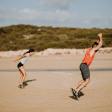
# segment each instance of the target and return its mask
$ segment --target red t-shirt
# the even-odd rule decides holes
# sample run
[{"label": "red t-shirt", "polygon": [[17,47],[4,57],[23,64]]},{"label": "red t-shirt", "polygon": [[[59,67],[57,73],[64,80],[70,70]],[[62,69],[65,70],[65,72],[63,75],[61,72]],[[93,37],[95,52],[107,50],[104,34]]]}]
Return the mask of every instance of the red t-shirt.
[{"label": "red t-shirt", "polygon": [[91,56],[90,57],[90,52],[92,48],[88,48],[84,57],[82,61],[82,63],[87,63],[85,64],[90,65],[92,62],[94,58],[96,52],[93,52],[95,53]]}]

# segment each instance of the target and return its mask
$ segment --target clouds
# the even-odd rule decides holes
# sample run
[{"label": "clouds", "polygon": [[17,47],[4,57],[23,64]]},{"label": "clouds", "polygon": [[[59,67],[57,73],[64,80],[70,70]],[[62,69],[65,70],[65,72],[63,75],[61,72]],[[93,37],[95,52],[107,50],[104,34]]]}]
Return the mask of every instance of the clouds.
[{"label": "clouds", "polygon": [[[102,9],[98,10],[97,7],[99,8],[99,4],[98,7],[96,3],[95,4],[96,8],[94,9],[93,10],[94,6],[91,7],[89,3],[89,7],[91,8],[88,10],[88,5],[85,5],[89,2],[87,2],[89,0],[84,0],[86,1],[86,4],[84,1],[82,4],[82,0],[24,0],[21,2],[17,0],[17,4],[16,2],[13,4],[10,3],[10,7],[7,5],[7,7],[5,7],[5,2],[4,3],[4,7],[1,3],[2,7],[0,7],[0,25],[9,24],[28,24],[45,25],[60,26],[79,27],[112,27],[112,17],[109,12],[111,12],[110,9],[110,8],[105,9],[101,8]],[[78,1],[80,1],[79,4],[78,3],[77,5]],[[8,0],[3,0],[6,1]],[[13,1],[15,0],[11,0]],[[85,4],[84,6],[84,2]],[[91,5],[93,5],[92,3]],[[7,1],[6,3],[7,4]]]},{"label": "clouds", "polygon": [[46,11],[48,12],[44,11],[38,10],[40,11],[36,10],[27,8],[24,9],[18,10],[10,10],[8,11],[4,10],[0,10],[0,18],[3,19],[11,19],[11,18],[20,20],[25,19],[31,20],[36,19],[43,19],[52,20],[59,19],[61,21],[65,20],[70,17],[70,13],[67,11],[56,10],[55,12],[53,11]]},{"label": "clouds", "polygon": [[77,1],[75,0],[41,0],[41,4],[48,7],[49,8],[55,9],[66,10],[70,8],[70,5],[74,3],[74,1]]},{"label": "clouds", "polygon": [[[68,10],[61,10],[49,11],[45,12],[47,11],[33,9],[27,8],[22,9],[18,10],[14,9],[8,11],[6,10],[0,10],[0,20],[2,20],[2,25],[4,19],[4,23],[8,21],[10,22],[11,20],[11,24],[15,23],[19,24],[21,23],[30,24],[45,25],[62,26],[79,27],[92,27],[90,26],[95,27],[111,27],[112,21],[112,17],[95,16],[91,17],[92,16],[84,17],[83,15],[83,17],[79,15],[76,13],[72,12]],[[13,21],[15,22],[12,22]]]},{"label": "clouds", "polygon": [[[49,21],[56,22],[54,21],[58,22],[62,22],[67,21],[70,17],[70,13],[73,13],[68,10],[70,7],[70,5],[76,0],[28,0],[28,1],[36,2],[31,4],[37,4],[37,7],[36,8],[32,8],[32,5],[30,8],[30,4],[24,6],[26,7],[22,8],[21,7],[19,8],[15,8],[17,7],[8,9],[5,8],[1,10],[0,8],[0,12],[3,12],[1,13],[0,14],[0,19],[9,19],[24,20],[26,19],[26,21],[31,21],[35,20],[39,21],[43,21],[47,22],[45,21],[51,22]],[[23,0],[22,4],[27,3],[27,0],[25,0]]]}]

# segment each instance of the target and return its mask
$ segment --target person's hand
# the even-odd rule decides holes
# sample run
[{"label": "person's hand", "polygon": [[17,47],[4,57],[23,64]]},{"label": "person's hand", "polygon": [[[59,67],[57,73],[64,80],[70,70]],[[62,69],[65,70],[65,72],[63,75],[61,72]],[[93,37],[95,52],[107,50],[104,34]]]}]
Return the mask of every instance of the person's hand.
[{"label": "person's hand", "polygon": [[20,60],[21,56],[20,55],[16,57],[15,58],[13,61],[16,62],[19,60]]},{"label": "person's hand", "polygon": [[102,33],[98,33],[98,37],[102,38]]}]

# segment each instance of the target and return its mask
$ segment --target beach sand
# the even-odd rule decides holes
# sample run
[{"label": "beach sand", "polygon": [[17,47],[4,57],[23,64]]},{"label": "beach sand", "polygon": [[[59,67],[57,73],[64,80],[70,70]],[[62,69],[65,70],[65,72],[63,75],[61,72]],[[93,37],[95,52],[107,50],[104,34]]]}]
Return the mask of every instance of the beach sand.
[{"label": "beach sand", "polygon": [[74,100],[72,96],[72,94],[70,88],[74,87],[78,81],[82,78],[79,70],[79,66],[82,59],[82,56],[78,55],[64,55],[35,57],[35,56],[31,58],[25,66],[27,73],[28,86],[27,86],[23,89],[18,88],[19,73],[16,67],[16,64],[14,63],[12,58],[0,58],[0,112],[112,112],[112,54],[97,54],[94,61],[90,67],[91,71],[91,81],[89,85],[83,91],[85,95],[80,98],[79,101]]}]

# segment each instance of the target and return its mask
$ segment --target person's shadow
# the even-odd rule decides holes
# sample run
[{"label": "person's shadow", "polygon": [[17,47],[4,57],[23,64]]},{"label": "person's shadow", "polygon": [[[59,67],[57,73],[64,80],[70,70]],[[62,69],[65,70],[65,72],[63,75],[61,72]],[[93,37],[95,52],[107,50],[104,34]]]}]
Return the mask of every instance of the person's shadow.
[{"label": "person's shadow", "polygon": [[[84,96],[84,94],[81,90],[78,94],[78,96],[79,98],[83,96]],[[73,95],[68,97],[72,98],[71,99],[77,100],[77,98]],[[73,94],[73,93],[72,92],[72,94]]]},{"label": "person's shadow", "polygon": [[22,85],[20,84],[18,87],[22,89],[29,85],[29,82],[36,81],[36,79],[30,79],[32,80],[28,80],[24,81]]},{"label": "person's shadow", "polygon": [[36,81],[36,79],[30,79],[32,80],[27,80],[23,82],[23,85],[27,86],[29,82]]}]

